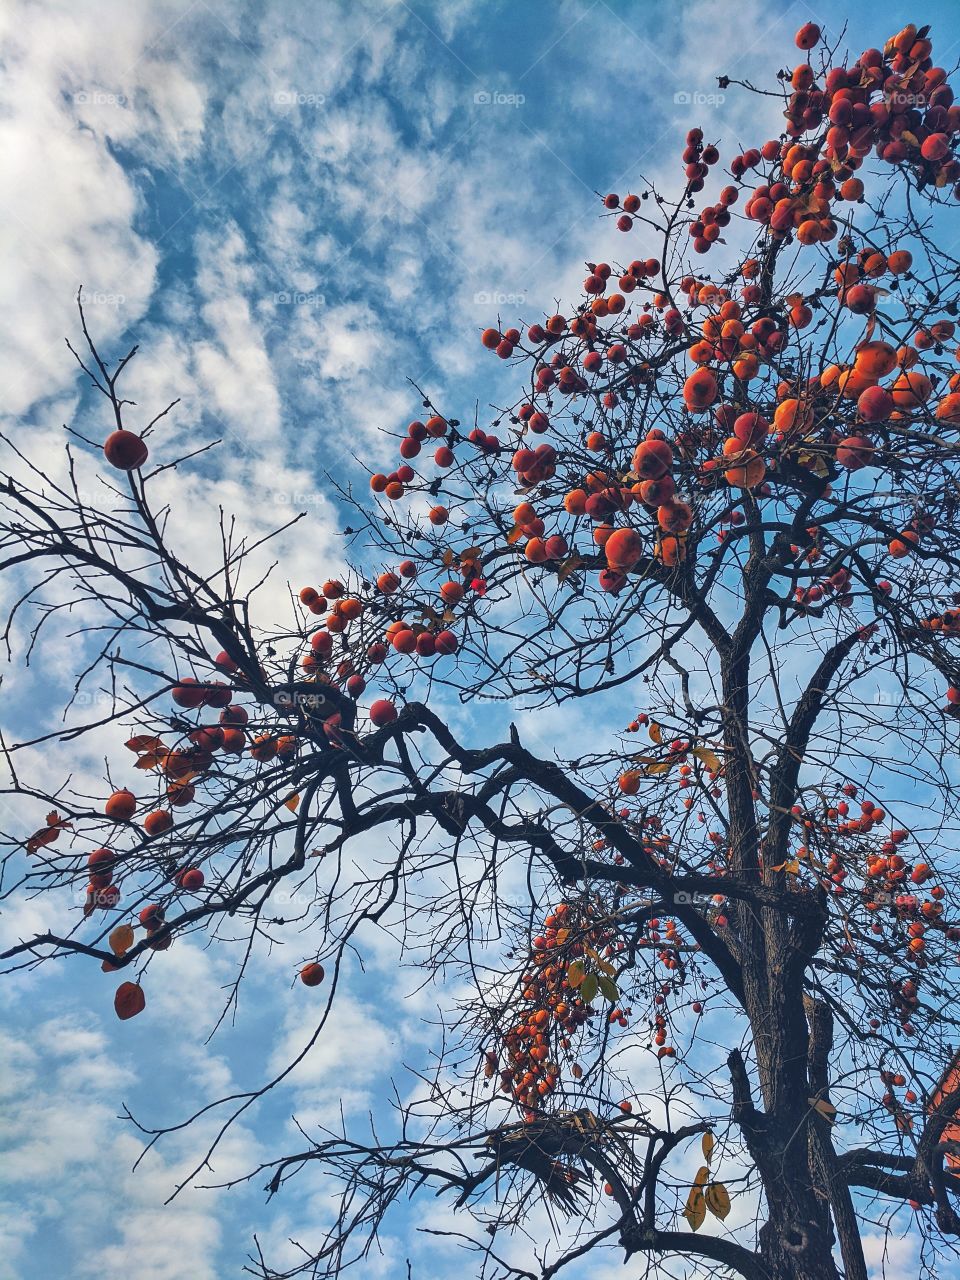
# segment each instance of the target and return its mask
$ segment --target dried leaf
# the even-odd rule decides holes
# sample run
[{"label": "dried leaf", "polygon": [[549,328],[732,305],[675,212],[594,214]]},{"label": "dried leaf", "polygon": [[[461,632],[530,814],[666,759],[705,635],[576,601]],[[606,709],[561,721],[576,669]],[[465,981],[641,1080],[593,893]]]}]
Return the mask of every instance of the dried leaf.
[{"label": "dried leaf", "polygon": [[716,772],[720,769],[721,763],[719,758],[714,751],[706,747],[698,746],[693,749],[693,754],[711,771]]},{"label": "dried leaf", "polygon": [[563,561],[558,571],[558,581],[562,582],[575,571],[582,566],[583,562],[581,558],[575,554]]},{"label": "dried leaf", "polygon": [[706,1206],[703,1191],[695,1185],[691,1190],[687,1203],[683,1211],[683,1215],[687,1220],[692,1230],[697,1231],[704,1221],[706,1216]]},{"label": "dried leaf", "polygon": [[25,843],[25,848],[28,853],[34,853],[39,849],[57,840],[59,833],[59,827],[43,827],[33,834]]},{"label": "dried leaf", "polygon": [[582,961],[576,960],[569,965],[567,971],[567,982],[571,989],[575,989],[579,987],[583,981],[585,976],[584,966]]},{"label": "dried leaf", "polygon": [[703,1134],[701,1143],[704,1160],[705,1159],[709,1165],[715,1147],[715,1138],[712,1132],[708,1131]]},{"label": "dried leaf", "polygon": [[706,1205],[714,1216],[722,1221],[728,1216],[731,1206],[731,1200],[728,1192],[723,1183],[715,1182],[707,1186],[704,1195]]},{"label": "dried leaf", "polygon": [[515,525],[506,535],[506,540],[509,545],[513,545],[523,537],[523,531],[520,527]]},{"label": "dried leaf", "polygon": [[693,1186],[695,1188],[703,1188],[709,1179],[709,1170],[706,1166],[702,1166],[698,1171],[694,1179]]},{"label": "dried leaf", "polygon": [[283,803],[291,812],[296,812],[300,802],[300,797],[299,793],[295,793],[286,799]]},{"label": "dried leaf", "polygon": [[444,567],[449,567],[453,564],[455,557],[454,551],[448,548],[443,552],[442,561]]},{"label": "dried leaf", "polygon": [[647,766],[644,770],[645,776],[655,776],[662,775],[668,772],[672,766],[670,759],[665,761],[659,761]]},{"label": "dried leaf", "polygon": [[145,1008],[145,995],[140,985],[132,982],[124,982],[118,988],[115,994],[114,1007],[119,1019],[126,1020],[135,1016]]},{"label": "dried leaf", "polygon": [[651,722],[648,731],[651,741],[658,745],[660,745],[662,741],[662,730],[659,724],[655,722]]},{"label": "dried leaf", "polygon": [[117,957],[122,957],[135,943],[135,934],[133,928],[128,924],[123,924],[114,929],[109,936],[108,941],[110,948]]},{"label": "dried leaf", "polygon": [[161,751],[164,745],[161,738],[143,735],[130,738],[125,744],[128,749],[138,754],[150,751]]},{"label": "dried leaf", "polygon": [[832,1124],[836,1118],[837,1110],[830,1102],[825,1099],[818,1099],[810,1097],[807,1101],[813,1108],[817,1112]]},{"label": "dried leaf", "polygon": [[167,753],[149,752],[140,756],[133,766],[138,770],[147,771],[160,767],[165,760]]}]

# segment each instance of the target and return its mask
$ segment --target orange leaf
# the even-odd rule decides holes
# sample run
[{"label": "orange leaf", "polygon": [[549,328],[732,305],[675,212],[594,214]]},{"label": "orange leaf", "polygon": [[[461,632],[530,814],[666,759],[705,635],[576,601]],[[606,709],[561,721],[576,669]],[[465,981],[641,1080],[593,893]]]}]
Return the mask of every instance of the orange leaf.
[{"label": "orange leaf", "polygon": [[28,853],[34,853],[40,848],[57,840],[59,833],[59,827],[43,827],[33,834],[25,843],[25,848]]},{"label": "orange leaf", "polygon": [[117,926],[108,937],[109,946],[116,956],[121,957],[134,945],[135,937],[133,928],[128,924]]},{"label": "orange leaf", "polygon": [[166,757],[166,752],[160,754],[153,752],[139,756],[134,766],[137,770],[148,771],[157,768]]},{"label": "orange leaf", "polygon": [[292,812],[296,812],[300,801],[300,796],[298,792],[289,797],[284,801],[284,805]]},{"label": "orange leaf", "polygon": [[126,1020],[139,1014],[145,1007],[145,995],[140,985],[132,982],[124,982],[118,988],[115,994],[114,1007],[119,1019]]},{"label": "orange leaf", "polygon": [[650,739],[656,744],[660,745],[662,741],[662,731],[660,726],[655,722],[651,722],[648,731]]},{"label": "orange leaf", "polygon": [[520,527],[515,525],[506,535],[506,540],[509,545],[512,545],[519,541],[523,536],[523,531]]},{"label": "orange leaf", "polygon": [[148,751],[160,751],[163,747],[163,743],[160,738],[143,735],[130,738],[125,744],[127,748],[136,753],[142,753]]}]

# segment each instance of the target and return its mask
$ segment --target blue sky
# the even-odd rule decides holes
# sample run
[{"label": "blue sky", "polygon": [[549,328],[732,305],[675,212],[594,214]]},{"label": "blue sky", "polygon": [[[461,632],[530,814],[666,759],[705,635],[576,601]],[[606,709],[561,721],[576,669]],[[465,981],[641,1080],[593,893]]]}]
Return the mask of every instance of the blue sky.
[{"label": "blue sky", "polygon": [[[177,543],[203,563],[219,501],[257,533],[304,508],[310,523],[279,544],[283,570],[264,607],[282,607],[283,578],[298,586],[336,571],[343,555],[342,522],[323,475],[356,484],[395,452],[380,430],[400,430],[420,405],[408,377],[459,418],[512,397],[513,376],[479,347],[479,330],[497,319],[533,321],[579,288],[583,261],[624,256],[624,240],[600,214],[596,192],[680,186],[683,133],[694,123],[730,148],[759,142],[778,130],[771,108],[734,87],[718,96],[717,74],[760,81],[797,59],[791,34],[811,17],[836,32],[838,15],[813,5],[705,0],[665,4],[525,0],[519,3],[224,3],[10,0],[1,10],[0,217],[6,254],[0,285],[0,418],[57,470],[64,421],[99,435],[99,409],[81,389],[62,339],[75,331],[72,297],[82,282],[94,331],[113,351],[141,342],[128,394],[154,412],[179,395],[163,449],[220,436],[225,446],[193,474],[168,480]],[[185,941],[152,967],[150,1016],[117,1024],[103,976],[77,965],[46,969],[0,987],[8,1156],[0,1189],[0,1280],[55,1276],[203,1280],[239,1274],[253,1231],[282,1254],[288,1235],[312,1239],[330,1212],[321,1182],[310,1173],[267,1206],[260,1188],[184,1193],[168,1210],[160,1207],[209,1134],[204,1126],[164,1144],[132,1175],[139,1142],[118,1116],[124,1103],[151,1125],[179,1121],[193,1102],[257,1084],[310,1034],[316,1009],[290,979],[310,940],[300,938],[258,959],[235,1020],[207,1043],[235,959]],[[407,1091],[403,1062],[423,1060],[434,996],[405,989],[390,936],[368,938],[368,973],[353,973],[340,1012],[302,1071],[233,1129],[207,1182],[233,1178],[297,1141],[289,1119],[335,1121],[340,1099],[353,1126],[382,1109],[391,1076]],[[884,2],[845,6],[853,51],[881,42],[908,20],[932,22],[938,60],[951,67],[960,53],[955,4],[939,0],[918,14]],[[3,717],[15,734],[46,720],[50,691],[72,671],[76,654],[63,633],[51,638],[37,674],[11,682]],[[402,1208],[387,1225],[388,1256],[362,1264],[368,1276],[435,1275],[413,1214]],[[79,749],[50,751],[44,765],[102,776],[102,756],[117,744],[105,735]],[[18,900],[0,926],[4,939],[30,932],[64,905]],[[547,747],[556,732],[592,734],[598,729],[568,715],[526,725]],[[887,1275],[912,1267],[911,1247],[895,1245]],[[591,1280],[622,1273],[615,1257],[590,1269]],[[489,732],[480,715],[458,712],[466,732]],[[431,1223],[450,1225],[444,1209],[430,1205]],[[627,257],[648,256],[634,236]]]}]

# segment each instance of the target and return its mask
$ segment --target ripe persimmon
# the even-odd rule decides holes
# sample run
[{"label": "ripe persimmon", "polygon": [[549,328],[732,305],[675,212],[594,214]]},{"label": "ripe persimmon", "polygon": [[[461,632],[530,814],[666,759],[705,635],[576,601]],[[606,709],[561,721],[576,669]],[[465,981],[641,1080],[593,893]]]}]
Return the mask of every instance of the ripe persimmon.
[{"label": "ripe persimmon", "polygon": [[147,460],[149,452],[148,447],[141,437],[128,430],[121,429],[113,432],[107,437],[103,447],[104,456],[111,465],[120,470],[131,471],[141,468]]},{"label": "ripe persimmon", "polygon": [[127,821],[132,818],[136,810],[136,798],[130,790],[123,789],[112,794],[106,802],[104,811],[107,816],[118,821]]},{"label": "ripe persimmon", "polygon": [[397,709],[391,701],[384,699],[378,699],[371,704],[368,715],[371,721],[376,727],[382,727],[395,721],[398,716]]}]

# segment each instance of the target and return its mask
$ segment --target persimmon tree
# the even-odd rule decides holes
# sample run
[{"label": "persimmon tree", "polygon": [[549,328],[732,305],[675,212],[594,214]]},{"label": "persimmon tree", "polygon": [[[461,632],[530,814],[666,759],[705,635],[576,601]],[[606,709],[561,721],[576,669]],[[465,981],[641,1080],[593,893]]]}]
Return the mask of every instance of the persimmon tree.
[{"label": "persimmon tree", "polygon": [[[954,1132],[960,1092],[937,1088],[955,1042],[960,905],[954,883],[958,809],[953,781],[960,709],[960,348],[954,348],[959,263],[949,250],[960,184],[960,112],[926,30],[911,26],[853,59],[808,23],[796,34],[803,61],[763,92],[783,101],[783,133],[728,158],[697,128],[687,134],[674,200],[650,188],[604,199],[605,212],[646,256],[617,267],[591,262],[579,301],[524,328],[488,327],[481,342],[525,378],[524,394],[472,429],[431,398],[400,440],[397,470],[373,475],[363,501],[343,490],[355,567],[290,595],[289,620],[262,616],[249,567],[259,550],[224,519],[220,566],[197,568],[154,499],[162,478],[200,463],[164,455],[165,410],[147,426],[120,389],[130,358],[104,359],[84,320],[76,359],[111,410],[107,441],[70,443],[67,481],[55,481],[11,442],[3,487],[2,566],[17,586],[7,637],[17,663],[70,608],[82,618],[76,690],[100,689],[99,713],[5,750],[8,794],[25,829],[9,833],[8,892],[46,894],[86,884],[85,905],[5,953],[12,972],[70,958],[90,966],[91,1002],[114,980],[117,1015],[149,1017],[153,970],[177,939],[201,934],[237,952],[237,984],[257,946],[307,923],[312,951],[299,959],[310,1046],[332,1026],[346,961],[378,924],[393,930],[417,979],[432,975],[444,1017],[436,1056],[413,1065],[423,1090],[374,1127],[314,1133],[255,1172],[274,1195],[308,1165],[343,1193],[338,1223],[286,1270],[257,1254],[249,1266],[260,1276],[335,1276],[369,1249],[397,1201],[435,1193],[456,1212],[483,1276],[577,1276],[594,1250],[618,1250],[630,1274],[742,1276],[752,1280],[866,1280],[863,1229],[915,1231],[929,1272],[960,1233]],[[21,766],[44,743],[114,726],[118,751],[96,796]],[[509,718],[592,699],[590,740],[532,746]],[[75,481],[74,461],[103,443],[105,500],[94,504]],[[223,1132],[278,1081],[214,1104]],[[271,908],[279,889],[294,886],[305,905],[294,923]],[[470,741],[457,731],[459,703],[478,705]],[[505,1237],[531,1234],[525,1264]]]}]

